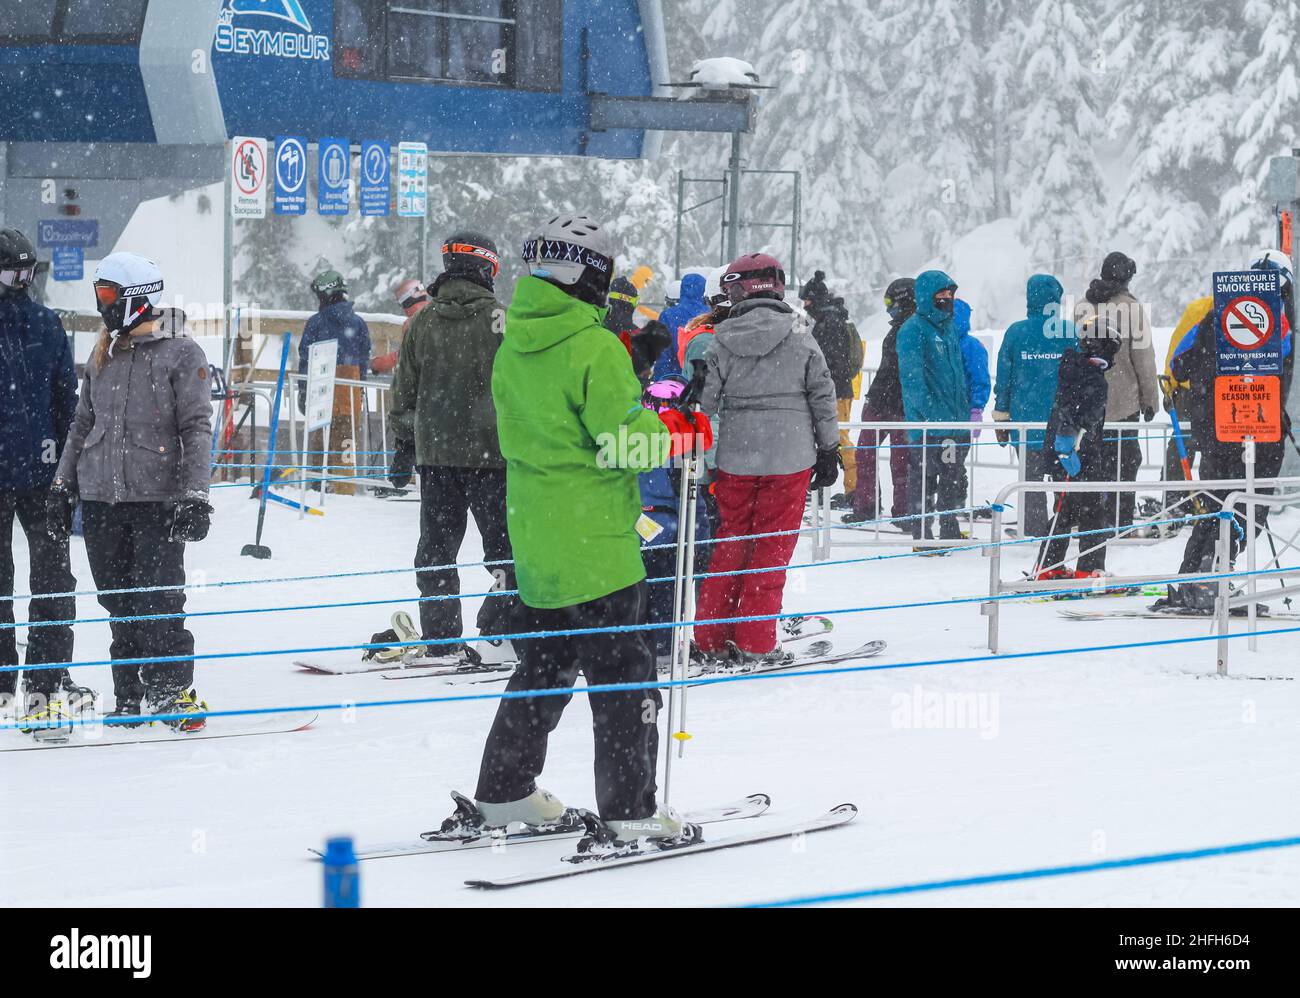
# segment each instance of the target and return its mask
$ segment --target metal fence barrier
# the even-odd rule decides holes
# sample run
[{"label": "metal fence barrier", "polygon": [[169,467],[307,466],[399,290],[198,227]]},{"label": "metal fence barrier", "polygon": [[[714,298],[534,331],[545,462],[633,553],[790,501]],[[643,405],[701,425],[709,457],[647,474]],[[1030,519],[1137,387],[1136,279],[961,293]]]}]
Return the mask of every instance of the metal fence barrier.
[{"label": "metal fence barrier", "polygon": [[[1046,422],[1020,421],[985,422],[847,421],[839,423],[840,430],[850,432],[850,445],[855,452],[862,448],[856,443],[860,430],[875,431],[877,444],[872,446],[876,473],[876,494],[873,505],[879,514],[892,447],[901,445],[918,454],[921,463],[920,480],[924,483],[927,464],[934,459],[933,453],[944,447],[945,434],[980,432],[980,440],[972,439],[963,457],[968,485],[962,506],[978,507],[981,482],[977,469],[999,469],[1014,473],[1018,481],[1025,481],[1029,432],[1045,433]],[[916,539],[878,524],[860,529],[835,528],[830,516],[830,491],[823,490],[820,506],[813,504],[812,525],[821,528],[814,536],[814,560],[830,559],[834,546],[877,546],[908,545],[940,548],[962,544],[967,539]],[[1164,459],[1173,431],[1172,424],[1164,421],[1147,423],[1107,422],[1103,428],[1108,437],[1113,434],[1118,468],[1125,440],[1121,433],[1136,433],[1144,455],[1138,472],[1158,470],[1157,479],[1163,478]],[[918,431],[922,436],[918,442],[894,445],[892,431]],[[1019,436],[1016,444],[1001,445],[996,442],[996,431],[1013,431]],[[975,538],[980,521],[980,512],[965,513],[966,527]],[[1006,452],[1006,461],[982,460],[976,456],[987,451]],[[1153,542],[1148,538],[1128,537],[1119,542],[1135,546]],[[1025,532],[1024,511],[1017,506],[1016,525],[1022,536]],[[909,496],[909,512],[921,512],[914,498]],[[881,442],[881,432],[890,433],[890,442]],[[1118,495],[1114,520],[1120,520]],[[1180,424],[1185,434],[1190,432],[1189,424]],[[1159,460],[1151,460],[1152,450],[1159,454]],[[992,487],[1001,487],[1001,480],[995,479]],[[990,535],[994,541],[1001,535]]]},{"label": "metal fence barrier", "polygon": [[[1028,492],[1097,492],[1153,490],[1167,497],[1169,493],[1242,490],[1269,487],[1300,491],[1300,477],[1279,477],[1256,480],[1248,484],[1245,479],[1197,480],[1190,490],[1187,481],[1105,482],[1015,482],[1001,489],[993,503],[992,522],[994,532],[1000,534],[1005,507]],[[999,652],[1000,596],[1009,593],[1028,593],[1042,589],[1060,590],[1065,585],[1061,580],[1041,581],[1026,579],[1004,582],[1001,576],[1003,547],[995,544],[986,549],[985,556],[990,559],[989,582],[990,601],[981,605],[981,613],[988,617],[987,646],[992,653]],[[1200,573],[1182,573],[1175,571],[1151,571],[1132,576],[1112,576],[1079,586],[1080,593],[1092,592],[1098,583],[1107,587],[1137,586],[1184,577],[1200,577]],[[1261,497],[1271,504],[1300,501],[1300,495],[1288,492],[1280,496]],[[1248,530],[1245,545],[1252,568],[1254,563],[1254,530]],[[1221,534],[1225,530],[1231,530],[1232,524],[1229,518],[1222,521]],[[1224,509],[1233,509],[1232,503],[1225,503]],[[1108,538],[1096,543],[1115,543]],[[1225,562],[1220,565],[1222,571],[1227,571]],[[1162,505],[1168,509],[1169,504],[1166,500]]]}]

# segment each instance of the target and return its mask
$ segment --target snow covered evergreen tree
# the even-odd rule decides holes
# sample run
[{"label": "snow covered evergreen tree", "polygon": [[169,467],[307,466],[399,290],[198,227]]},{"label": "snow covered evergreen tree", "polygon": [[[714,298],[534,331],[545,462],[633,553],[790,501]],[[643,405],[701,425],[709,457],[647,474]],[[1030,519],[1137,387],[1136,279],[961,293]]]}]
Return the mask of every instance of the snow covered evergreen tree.
[{"label": "snow covered evergreen tree", "polygon": [[1034,269],[1054,273],[1069,286],[1079,287],[1111,246],[1107,223],[1105,182],[1095,148],[1103,133],[1102,121],[1094,110],[1103,53],[1097,47],[1092,0],[1039,0],[1024,21],[1017,59],[1018,71],[1010,83],[1019,93],[1018,128],[1008,166],[1013,208]]}]

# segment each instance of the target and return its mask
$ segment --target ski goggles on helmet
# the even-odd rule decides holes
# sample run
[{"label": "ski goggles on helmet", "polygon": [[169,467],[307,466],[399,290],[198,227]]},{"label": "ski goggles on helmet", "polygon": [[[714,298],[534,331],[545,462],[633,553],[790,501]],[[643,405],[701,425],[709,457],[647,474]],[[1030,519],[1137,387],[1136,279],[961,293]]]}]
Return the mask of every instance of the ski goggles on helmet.
[{"label": "ski goggles on helmet", "polygon": [[623,294],[618,292],[611,291],[607,294],[609,299],[623,302],[633,307],[637,305],[640,298],[636,295]]},{"label": "ski goggles on helmet", "polygon": [[445,242],[442,247],[442,255],[456,254],[474,257],[482,260],[491,266],[492,278],[496,278],[499,272],[499,256],[491,250],[484,247],[468,243],[458,242]]},{"label": "ski goggles on helmet", "polygon": [[0,286],[10,289],[25,289],[33,282],[35,274],[35,265],[26,268],[0,270]]},{"label": "ski goggles on helmet", "polygon": [[612,276],[613,266],[612,258],[579,244],[563,240],[532,238],[524,241],[522,257],[527,263],[562,262],[591,268],[608,278]]},{"label": "ski goggles on helmet", "polygon": [[654,382],[647,386],[643,393],[642,403],[645,408],[656,410],[667,407],[682,396],[686,390],[686,384],[684,380],[676,377],[668,377],[661,380]]},{"label": "ski goggles on helmet", "polygon": [[410,309],[415,305],[428,299],[428,297],[423,288],[417,287],[407,294],[406,296],[399,300],[400,307],[404,310]]},{"label": "ski goggles on helmet", "polygon": [[122,286],[109,282],[96,282],[94,288],[97,304],[101,311],[118,303],[122,297]]}]

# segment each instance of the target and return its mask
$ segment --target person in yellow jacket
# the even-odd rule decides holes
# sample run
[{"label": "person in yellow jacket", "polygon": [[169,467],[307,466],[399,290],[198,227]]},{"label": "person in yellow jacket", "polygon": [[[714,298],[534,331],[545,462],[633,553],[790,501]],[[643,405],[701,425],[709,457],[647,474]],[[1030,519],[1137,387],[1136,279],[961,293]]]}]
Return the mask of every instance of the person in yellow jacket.
[{"label": "person in yellow jacket", "polygon": [[[1208,295],[1194,300],[1186,307],[1171,336],[1166,355],[1163,372],[1159,379],[1164,399],[1164,407],[1167,412],[1177,413],[1180,423],[1190,423],[1192,414],[1190,408],[1203,393],[1191,393],[1189,381],[1181,381],[1174,375],[1172,365],[1175,357],[1190,346],[1197,327],[1213,306],[1213,297]],[[1163,473],[1167,481],[1185,478],[1176,439],[1171,435],[1166,447]],[[1199,448],[1193,434],[1183,433],[1182,437],[1189,468],[1195,460]]]}]

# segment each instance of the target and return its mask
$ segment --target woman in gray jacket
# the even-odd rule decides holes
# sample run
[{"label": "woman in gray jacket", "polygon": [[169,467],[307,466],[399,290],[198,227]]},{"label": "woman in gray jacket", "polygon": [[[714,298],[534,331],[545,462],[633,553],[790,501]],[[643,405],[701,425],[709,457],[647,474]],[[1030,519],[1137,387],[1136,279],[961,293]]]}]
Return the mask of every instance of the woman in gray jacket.
[{"label": "woman in gray jacket", "polygon": [[[211,404],[207,359],[200,347],[183,334],[184,313],[157,307],[164,284],[155,263],[133,253],[112,253],[97,266],[94,285],[104,329],[88,363],[78,405],[47,503],[47,530],[56,539],[68,537],[76,499],[82,500],[85,544],[101,605],[111,614],[112,659],[175,658],[169,661],[114,665],[115,717],[140,715],[142,699],[153,714],[192,715],[166,722],[188,732],[203,728],[205,707],[192,688],[194,638],[184,625],[184,543],[205,538],[212,510],[207,500],[210,476]],[[176,615],[162,620],[121,619],[150,615]],[[176,589],[137,591],[154,587],[175,585]]]},{"label": "woman in gray jacket", "polygon": [[[840,459],[835,387],[822,354],[811,334],[794,328],[794,311],[783,301],[785,276],[778,262],[770,256],[754,253],[735,260],[721,279],[732,305],[729,316],[717,326],[700,405],[709,418],[720,417],[716,462],[718,471],[714,489],[721,519],[708,577],[701,586],[697,617],[701,620],[780,614],[786,567],[795,548],[808,488],[831,487],[837,479]],[[737,658],[744,662],[779,660],[784,655],[777,641],[775,619],[730,624],[700,624],[695,627],[695,643],[704,655]],[[783,534],[741,541],[731,539],[769,531]],[[779,569],[740,575],[725,574],[749,569]]]}]

